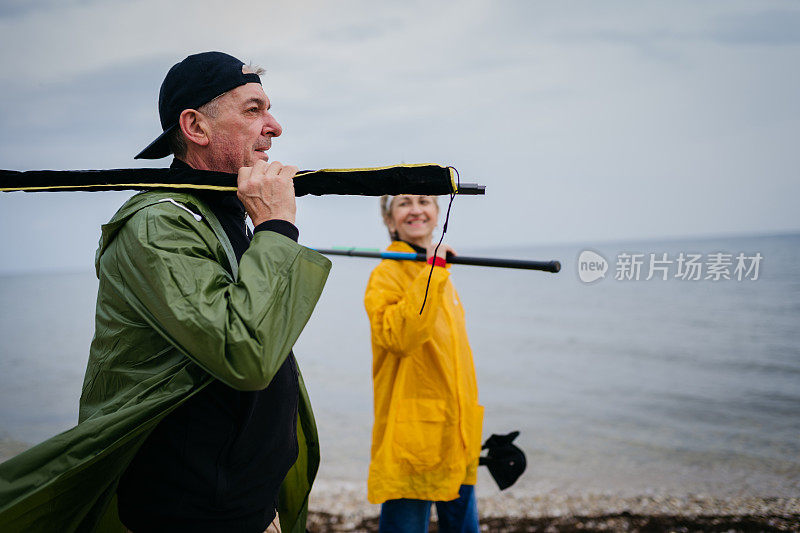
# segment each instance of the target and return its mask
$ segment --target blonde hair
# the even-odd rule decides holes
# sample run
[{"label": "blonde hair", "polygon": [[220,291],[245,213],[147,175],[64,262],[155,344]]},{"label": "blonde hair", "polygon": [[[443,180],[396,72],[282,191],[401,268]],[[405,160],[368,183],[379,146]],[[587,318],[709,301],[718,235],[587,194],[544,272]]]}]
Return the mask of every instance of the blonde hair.
[{"label": "blonde hair", "polygon": [[[387,229],[391,240],[400,240],[396,231],[393,233],[389,226],[389,222],[391,219],[392,209],[392,202],[397,195],[382,195],[379,200],[380,210],[383,222]],[[438,212],[438,196],[430,196],[433,200],[437,207]]]}]

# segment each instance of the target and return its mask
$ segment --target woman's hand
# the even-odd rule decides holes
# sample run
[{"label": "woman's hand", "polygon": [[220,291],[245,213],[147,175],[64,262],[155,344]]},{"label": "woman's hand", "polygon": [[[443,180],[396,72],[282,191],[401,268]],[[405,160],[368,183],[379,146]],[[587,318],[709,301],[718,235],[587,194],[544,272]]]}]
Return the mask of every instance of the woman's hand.
[{"label": "woman's hand", "polygon": [[[457,255],[454,249],[450,246],[444,243],[439,246],[436,256],[437,257],[447,260],[447,255],[455,256]],[[426,255],[426,259],[430,259],[433,255],[436,248],[436,244],[432,244],[427,247]]]}]

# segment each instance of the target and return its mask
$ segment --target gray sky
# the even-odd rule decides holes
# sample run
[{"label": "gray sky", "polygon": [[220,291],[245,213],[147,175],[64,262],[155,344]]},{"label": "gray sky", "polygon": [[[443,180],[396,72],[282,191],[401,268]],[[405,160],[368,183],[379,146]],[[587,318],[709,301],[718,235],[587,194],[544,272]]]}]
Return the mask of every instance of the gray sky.
[{"label": "gray sky", "polygon": [[[430,162],[457,166],[464,181],[485,183],[488,196],[456,198],[447,240],[457,248],[800,230],[800,149],[800,4],[774,1],[602,2],[416,2],[290,2],[37,1],[7,0],[0,5],[0,169],[126,168],[146,165],[131,158],[160,132],[156,106],[158,87],[170,66],[192,52],[218,49],[267,68],[264,85],[284,132],[271,149],[271,158],[309,169]],[[129,194],[125,193],[1,193],[0,198],[0,272],[90,268],[100,228]],[[375,198],[324,197],[298,200],[298,223],[303,244],[325,247],[333,245],[383,246],[386,242]],[[167,166],[168,158],[151,165]]]}]

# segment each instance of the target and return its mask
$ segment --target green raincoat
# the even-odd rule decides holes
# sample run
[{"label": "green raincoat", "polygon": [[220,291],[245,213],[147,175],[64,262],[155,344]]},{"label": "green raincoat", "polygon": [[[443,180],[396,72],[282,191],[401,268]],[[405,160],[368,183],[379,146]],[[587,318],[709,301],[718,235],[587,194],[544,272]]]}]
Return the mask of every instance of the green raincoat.
[{"label": "green raincoat", "polygon": [[[95,265],[99,279],[96,327],[82,393],[78,425],[30,449],[0,465],[0,532],[71,531],[125,531],[117,516],[115,494],[118,480],[147,436],[164,417],[216,378],[238,390],[260,390],[267,386],[296,341],[314,309],[330,270],[330,260],[276,232],[257,232],[239,264],[222,226],[207,206],[190,194],[155,190],[133,196],[103,228]],[[305,532],[308,495],[320,461],[315,421],[301,376],[297,431],[300,455],[281,486],[278,509],[283,532]]]}]

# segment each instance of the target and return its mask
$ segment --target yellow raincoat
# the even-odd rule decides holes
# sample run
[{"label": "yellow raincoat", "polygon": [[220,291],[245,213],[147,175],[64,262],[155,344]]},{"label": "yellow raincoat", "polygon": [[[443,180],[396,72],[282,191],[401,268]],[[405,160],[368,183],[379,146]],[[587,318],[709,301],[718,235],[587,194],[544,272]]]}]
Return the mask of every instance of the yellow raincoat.
[{"label": "yellow raincoat", "polygon": [[[446,268],[434,267],[424,312],[419,314],[431,265],[409,261],[383,260],[372,273],[366,290],[365,305],[371,325],[373,356],[374,422],[368,484],[368,500],[376,505],[390,499],[407,498],[440,501],[456,500],[460,484],[475,484],[478,459],[480,455],[483,407],[479,405],[473,360],[466,333],[464,311]],[[388,251],[414,252],[407,243],[396,241],[389,246]]]}]

